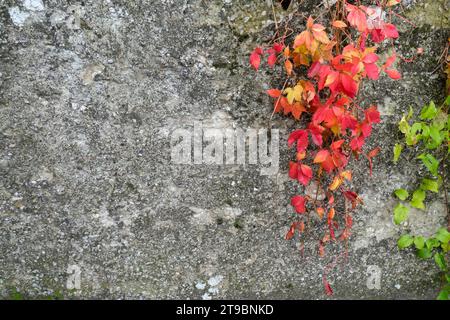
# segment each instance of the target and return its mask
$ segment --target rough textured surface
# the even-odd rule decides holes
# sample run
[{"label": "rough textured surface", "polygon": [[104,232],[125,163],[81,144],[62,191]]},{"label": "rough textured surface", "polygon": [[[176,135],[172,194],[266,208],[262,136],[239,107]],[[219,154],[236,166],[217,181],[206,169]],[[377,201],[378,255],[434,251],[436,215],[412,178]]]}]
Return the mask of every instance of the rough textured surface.
[{"label": "rough textured surface", "polygon": [[[297,126],[292,120],[275,116],[269,126],[281,129],[280,172],[273,176],[260,176],[258,166],[171,165],[170,132],[184,126],[190,127],[195,120],[249,128],[267,128],[272,107],[263,92],[269,82],[279,86],[279,80],[269,72],[253,73],[248,66],[248,54],[255,44],[267,40],[273,27],[271,7],[264,1],[175,0],[145,1],[111,0],[78,2],[61,0],[2,0],[0,4],[0,256],[0,296],[32,298],[47,297],[82,298],[254,298],[325,299],[321,278],[325,266],[332,261],[335,253],[332,249],[327,258],[319,258],[313,250],[316,242],[307,242],[308,254],[301,258],[295,243],[283,240],[292,215],[289,199],[297,187],[285,177],[290,152],[286,148],[285,135]],[[437,2],[448,11],[447,1],[405,1],[407,13],[419,24],[414,30],[406,23],[401,23],[400,53],[408,57],[420,46],[426,53],[414,64],[402,64],[403,80],[395,83],[384,77],[376,86],[368,84],[366,98],[380,106],[383,123],[377,127],[371,140],[371,146],[381,145],[383,152],[376,160],[374,176],[369,180],[364,165],[355,174],[354,189],[362,194],[366,204],[357,214],[347,264],[338,266],[329,276],[337,298],[435,298],[438,284],[437,268],[431,263],[419,262],[412,253],[397,251],[396,240],[403,230],[410,228],[414,233],[425,234],[432,232],[445,221],[442,199],[433,199],[428,213],[419,212],[410,226],[394,227],[391,217],[393,205],[392,190],[416,182],[417,164],[410,162],[394,167],[390,161],[392,148],[398,135],[395,123],[411,104],[417,109],[430,99],[442,99],[443,82],[436,67],[448,35],[448,20],[416,18],[422,9],[436,10]],[[312,13],[316,6],[305,4],[300,9]],[[286,13],[277,10],[278,19],[295,10],[296,5]]]}]

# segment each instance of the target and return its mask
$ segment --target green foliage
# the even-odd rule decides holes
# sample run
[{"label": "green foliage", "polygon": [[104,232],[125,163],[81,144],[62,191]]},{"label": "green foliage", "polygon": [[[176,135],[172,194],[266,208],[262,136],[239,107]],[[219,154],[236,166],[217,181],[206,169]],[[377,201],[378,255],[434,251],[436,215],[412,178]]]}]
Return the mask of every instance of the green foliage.
[{"label": "green foliage", "polygon": [[413,192],[412,200],[410,201],[410,205],[416,208],[421,209],[425,209],[424,200],[426,195],[425,191],[421,189],[418,189]]},{"label": "green foliage", "polygon": [[405,189],[398,189],[394,192],[397,197],[401,200],[406,200],[408,198],[409,194]]},{"label": "green foliage", "polygon": [[[405,189],[398,189],[393,192],[401,202],[394,207],[394,224],[400,224],[408,218],[409,208],[405,202],[409,200],[408,205],[414,208],[425,210],[425,200],[428,192],[438,193],[445,182],[439,172],[445,172],[445,162],[450,149],[449,131],[450,127],[450,118],[448,114],[448,108],[450,104],[450,95],[442,106],[438,107],[432,102],[422,108],[419,117],[420,121],[410,122],[414,115],[413,109],[410,108],[409,113],[403,116],[398,125],[404,136],[404,144],[397,143],[394,148],[393,157],[393,162],[397,163],[404,148],[420,153],[416,158],[426,170],[426,177],[421,177],[419,187],[412,191],[412,195]],[[417,256],[422,260],[433,259],[435,263],[444,276],[444,284],[437,298],[441,300],[448,300],[450,293],[450,273],[448,261],[448,253],[450,249],[450,232],[445,228],[440,228],[433,237],[413,236],[406,233],[400,237],[397,244],[400,249],[414,247]]]},{"label": "green foliage", "polygon": [[393,159],[394,163],[397,163],[401,154],[403,147],[402,145],[397,143],[394,147],[394,155]]},{"label": "green foliage", "polygon": [[398,246],[401,250],[402,249],[406,248],[410,246],[414,243],[414,238],[408,234],[405,234],[400,237],[398,241]]},{"label": "green foliage", "polygon": [[394,212],[394,220],[395,224],[399,224],[406,220],[408,217],[409,212],[409,208],[400,203],[395,207]]}]

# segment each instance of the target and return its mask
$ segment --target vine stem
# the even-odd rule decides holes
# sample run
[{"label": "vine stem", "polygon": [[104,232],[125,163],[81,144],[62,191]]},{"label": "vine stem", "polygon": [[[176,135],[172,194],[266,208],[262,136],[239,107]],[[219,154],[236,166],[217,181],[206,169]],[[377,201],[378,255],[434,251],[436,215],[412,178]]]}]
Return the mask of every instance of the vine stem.
[{"label": "vine stem", "polygon": [[444,191],[445,201],[447,212],[447,228],[450,233],[450,211],[449,206],[448,193],[446,185],[446,167],[447,153],[445,149],[444,150],[445,154],[443,160],[443,185]]}]

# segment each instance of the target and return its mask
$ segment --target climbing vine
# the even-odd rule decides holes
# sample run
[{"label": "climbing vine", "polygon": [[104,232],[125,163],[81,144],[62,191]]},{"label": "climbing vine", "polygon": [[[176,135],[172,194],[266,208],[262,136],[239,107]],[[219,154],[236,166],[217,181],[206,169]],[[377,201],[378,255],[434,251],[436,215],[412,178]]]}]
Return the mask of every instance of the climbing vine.
[{"label": "climbing vine", "polygon": [[[280,64],[287,77],[282,87],[268,90],[267,94],[274,99],[273,113],[280,113],[298,120],[300,125],[307,124],[289,134],[287,146],[296,148],[296,156],[289,164],[289,177],[297,181],[305,188],[314,181],[315,195],[297,194],[290,200],[295,212],[295,218],[286,235],[287,240],[299,238],[302,253],[304,238],[312,228],[310,216],[314,213],[323,222],[321,234],[317,235],[317,248],[319,256],[324,256],[328,243],[346,243],[351,235],[354,209],[363,202],[359,195],[349,187],[353,173],[347,167],[351,158],[359,159],[364,158],[368,164],[368,170],[371,176],[373,159],[380,151],[379,147],[369,151],[365,150],[365,145],[375,125],[380,122],[380,114],[376,106],[357,98],[363,89],[363,81],[369,80],[376,81],[384,74],[396,81],[402,77],[395,67],[397,54],[392,44],[399,34],[395,25],[391,23],[393,15],[397,15],[393,10],[400,0],[374,1],[374,5],[351,4],[344,0],[338,0],[325,16],[306,18],[306,28],[293,38],[287,31],[282,35],[278,29],[276,39],[267,47],[256,47],[250,56],[250,64],[256,71],[260,68],[263,57],[271,69]],[[330,296],[333,292],[324,272],[323,280],[325,291]],[[378,51],[382,48],[387,48],[383,54]]]},{"label": "climbing vine", "polygon": [[447,75],[446,90],[448,95],[443,104],[437,107],[433,101],[423,107],[417,120],[412,107],[407,115],[404,115],[399,123],[399,129],[404,137],[404,143],[397,143],[394,147],[394,163],[398,162],[402,154],[402,150],[407,149],[426,168],[425,173],[420,175],[420,182],[417,188],[411,192],[405,189],[396,189],[393,194],[400,200],[394,209],[394,224],[400,224],[408,219],[410,208],[425,210],[425,203],[428,193],[438,193],[442,191],[444,195],[448,227],[439,229],[432,237],[416,236],[408,234],[402,235],[398,241],[398,247],[402,250],[411,246],[415,247],[416,254],[419,258],[424,260],[432,258],[442,273],[443,284],[437,298],[443,300],[449,300],[450,292],[450,272],[448,256],[450,249],[450,215],[447,185],[448,173],[448,156],[450,152],[450,118],[449,114],[450,100],[450,56],[448,56],[445,71]]}]

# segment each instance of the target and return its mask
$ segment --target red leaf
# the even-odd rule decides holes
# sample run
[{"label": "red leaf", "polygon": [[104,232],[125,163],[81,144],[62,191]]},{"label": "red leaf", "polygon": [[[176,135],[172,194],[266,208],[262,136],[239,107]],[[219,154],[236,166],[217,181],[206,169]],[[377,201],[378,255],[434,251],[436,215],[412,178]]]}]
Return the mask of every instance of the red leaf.
[{"label": "red leaf", "polygon": [[366,55],[365,56],[363,60],[363,63],[372,64],[376,62],[377,60],[378,62],[379,57],[374,53],[370,53]]},{"label": "red leaf", "polygon": [[321,66],[322,66],[319,61],[315,61],[311,66],[308,71],[308,77],[311,78],[315,77],[319,72],[321,70]]},{"label": "red leaf", "polygon": [[321,167],[327,172],[330,173],[335,167],[335,165],[332,157],[327,157],[325,161],[321,163]]},{"label": "red leaf", "polygon": [[333,295],[333,291],[329,283],[326,279],[324,275],[323,280],[323,282],[326,294],[327,295],[329,296]]},{"label": "red leaf", "polygon": [[271,67],[273,67],[275,64],[277,60],[277,58],[276,54],[272,53],[274,54],[270,54],[268,58],[268,65]]},{"label": "red leaf", "polygon": [[394,53],[389,57],[388,57],[384,65],[383,66],[384,70],[385,69],[389,68],[395,61],[396,59],[396,54]]},{"label": "red leaf", "polygon": [[289,135],[288,142],[288,146],[291,147],[295,141],[296,143],[297,141],[297,152],[299,152],[303,151],[307,148],[309,143],[308,140],[308,132],[305,130],[297,130],[293,132]]},{"label": "red leaf", "polygon": [[370,136],[372,129],[372,125],[370,123],[364,122],[360,125],[361,132],[363,137],[366,138]]},{"label": "red leaf", "polygon": [[372,169],[373,167],[372,158],[376,156],[380,152],[381,148],[379,147],[376,148],[370,151],[367,155],[367,157],[369,161],[370,176],[372,176]]},{"label": "red leaf", "polygon": [[357,28],[359,32],[364,32],[367,28],[367,20],[366,15],[363,11],[358,8],[354,6],[350,7],[350,5],[347,5],[347,10],[351,12],[348,14],[347,19],[351,25]]},{"label": "red leaf", "polygon": [[299,182],[305,186],[308,185],[308,184],[312,177],[312,170],[309,166],[301,164],[300,166],[300,170],[298,170],[298,178]]},{"label": "red leaf", "polygon": [[292,179],[298,179],[298,164],[296,162],[290,161],[289,166],[289,177]]},{"label": "red leaf", "polygon": [[344,134],[347,128],[352,129],[352,130],[356,128],[358,122],[354,116],[350,114],[346,114],[348,115],[344,115],[341,119],[341,130],[342,130]]},{"label": "red leaf", "polygon": [[365,70],[367,75],[369,79],[376,80],[379,78],[379,70],[376,64],[365,64]]},{"label": "red leaf", "polygon": [[366,120],[370,123],[380,123],[380,114],[376,106],[372,106],[365,110],[365,116]]},{"label": "red leaf", "polygon": [[260,65],[261,59],[261,57],[260,57],[263,53],[263,52],[262,48],[258,47],[254,49],[250,56],[250,63],[256,71],[257,70],[258,70]]},{"label": "red leaf", "polygon": [[284,47],[284,45],[279,43],[275,43],[273,46],[274,51],[277,53],[281,53],[283,51]]},{"label": "red leaf", "polygon": [[291,204],[295,209],[297,213],[302,214],[300,213],[305,213],[306,209],[305,206],[306,198],[302,196],[297,196],[299,195],[295,196],[291,199]]},{"label": "red leaf", "polygon": [[[355,208],[358,203],[363,203],[362,199],[360,198],[359,197],[355,192],[351,191],[345,191],[343,193],[346,199],[348,199],[352,204],[352,209],[356,209]],[[349,225],[348,221],[346,221],[347,226]],[[350,226],[351,228],[351,225]]]},{"label": "red leaf", "polygon": [[351,149],[354,151],[359,151],[362,147],[364,144],[364,138],[362,135],[351,140],[350,145]]},{"label": "red leaf", "polygon": [[331,144],[331,149],[334,151],[339,150],[342,146],[345,141],[344,139],[341,139],[336,141]]},{"label": "red leaf", "polygon": [[290,240],[294,237],[295,231],[295,224],[292,224],[290,228],[285,237],[286,240]]},{"label": "red leaf", "polygon": [[344,89],[344,93],[350,97],[353,98],[355,97],[358,90],[358,86],[355,80],[350,76],[346,74],[341,74],[341,79],[342,85]]},{"label": "red leaf", "polygon": [[399,36],[399,34],[395,25],[388,23],[384,25],[384,30],[383,30],[386,37],[391,38],[398,38]]},{"label": "red leaf", "polygon": [[369,152],[367,156],[371,158],[372,158],[378,155],[381,150],[381,149],[382,148],[378,147],[374,149]]},{"label": "red leaf", "polygon": [[373,42],[376,43],[382,42],[385,38],[385,36],[382,29],[373,29],[370,34]]},{"label": "red leaf", "polygon": [[397,80],[401,78],[401,75],[397,70],[393,69],[388,69],[390,70],[385,70],[385,71],[388,75],[391,78],[395,80]]},{"label": "red leaf", "polygon": [[308,126],[309,131],[311,134],[311,136],[313,141],[317,146],[321,146],[323,142],[322,132],[326,129],[322,127],[323,126],[315,125],[312,123],[311,122]]}]

